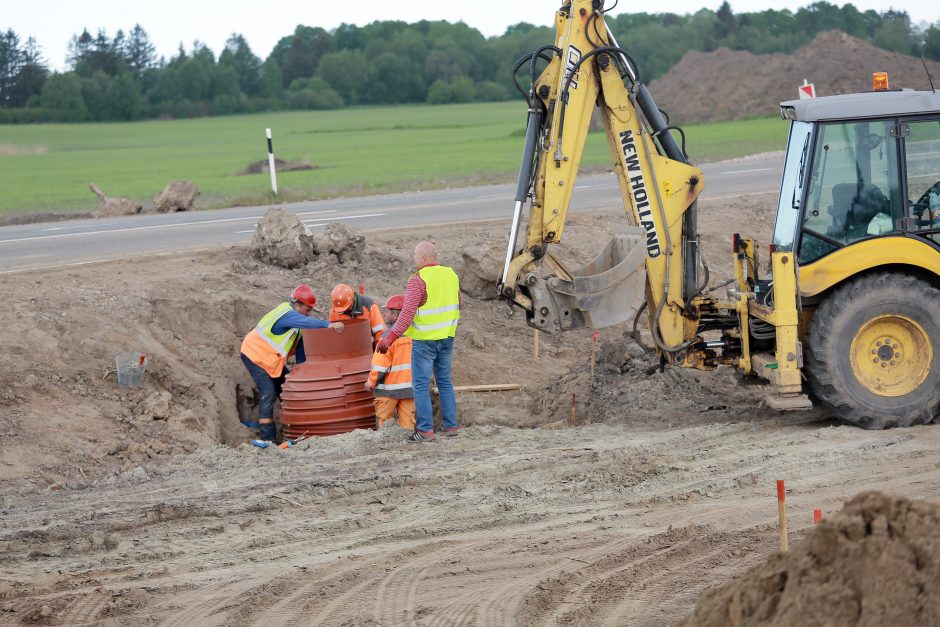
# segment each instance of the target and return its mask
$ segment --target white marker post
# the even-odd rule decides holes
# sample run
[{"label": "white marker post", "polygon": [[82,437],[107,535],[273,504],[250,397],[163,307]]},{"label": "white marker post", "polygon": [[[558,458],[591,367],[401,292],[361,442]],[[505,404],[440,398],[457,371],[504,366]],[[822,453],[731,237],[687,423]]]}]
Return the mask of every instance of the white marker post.
[{"label": "white marker post", "polygon": [[799,97],[801,99],[812,99],[816,97],[815,88],[814,83],[809,83],[807,79],[804,78],[803,85],[798,87]]},{"label": "white marker post", "polygon": [[276,197],[277,193],[276,172],[273,151],[272,133],[270,128],[266,128],[266,133],[268,149],[268,157],[271,180],[271,187],[273,193]]}]

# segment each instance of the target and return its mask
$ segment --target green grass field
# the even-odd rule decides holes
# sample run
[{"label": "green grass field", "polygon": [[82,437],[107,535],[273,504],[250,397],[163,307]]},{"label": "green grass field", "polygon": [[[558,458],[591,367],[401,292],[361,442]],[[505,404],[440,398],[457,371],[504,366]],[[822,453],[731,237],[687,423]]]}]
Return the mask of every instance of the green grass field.
[{"label": "green grass field", "polygon": [[[273,128],[275,156],[286,161],[307,160],[318,169],[278,173],[279,200],[288,201],[512,181],[518,168],[526,110],[520,101],[461,105],[364,108],[316,112],[285,112],[226,117],[127,123],[0,126],[0,216],[45,212],[74,212],[93,210],[99,201],[87,188],[93,182],[109,195],[127,197],[147,205],[168,182],[179,179],[195,181],[202,193],[197,204],[202,208],[274,202],[268,174],[236,175],[250,164],[267,158],[265,127]],[[787,125],[778,119],[686,126],[689,156],[697,163],[785,148]],[[611,162],[603,133],[592,133],[585,150],[584,167],[601,166]]]}]

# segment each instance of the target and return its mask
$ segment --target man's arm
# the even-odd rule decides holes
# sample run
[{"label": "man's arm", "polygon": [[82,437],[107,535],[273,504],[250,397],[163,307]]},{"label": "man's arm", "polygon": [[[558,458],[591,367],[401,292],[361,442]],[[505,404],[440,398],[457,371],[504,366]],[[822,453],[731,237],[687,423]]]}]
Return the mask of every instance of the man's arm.
[{"label": "man's arm", "polygon": [[386,336],[389,344],[403,335],[406,330],[410,327],[416,314],[418,308],[427,301],[426,285],[421,277],[416,273],[410,278],[406,288],[402,309],[395,323],[392,328]]},{"label": "man's arm", "polygon": [[281,316],[273,326],[272,331],[275,335],[283,334],[292,328],[305,329],[319,329],[328,327],[329,323],[320,319],[306,316],[294,310],[291,310]]},{"label": "man's arm", "polygon": [[373,303],[369,310],[371,331],[374,339],[374,343],[379,342],[387,328],[378,305]]}]

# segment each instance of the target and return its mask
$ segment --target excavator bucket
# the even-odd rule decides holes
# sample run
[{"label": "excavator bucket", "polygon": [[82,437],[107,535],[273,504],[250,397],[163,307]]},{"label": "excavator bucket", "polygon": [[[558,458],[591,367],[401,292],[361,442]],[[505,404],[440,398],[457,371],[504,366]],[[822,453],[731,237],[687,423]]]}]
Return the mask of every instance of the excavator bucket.
[{"label": "excavator bucket", "polygon": [[609,242],[592,262],[577,270],[570,272],[556,259],[548,253],[543,261],[556,273],[552,276],[541,278],[529,273],[525,278],[526,291],[533,302],[527,322],[532,327],[548,332],[563,331],[586,327],[601,328],[632,320],[645,300],[646,270],[646,231],[641,227],[627,227]]}]

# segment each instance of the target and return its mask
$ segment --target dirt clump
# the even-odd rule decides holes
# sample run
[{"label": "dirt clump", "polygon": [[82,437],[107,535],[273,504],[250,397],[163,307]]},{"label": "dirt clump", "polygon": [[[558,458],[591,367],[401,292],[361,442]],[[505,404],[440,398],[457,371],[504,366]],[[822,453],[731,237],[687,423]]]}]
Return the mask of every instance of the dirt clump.
[{"label": "dirt clump", "polygon": [[334,257],[337,263],[344,265],[355,265],[362,261],[363,254],[366,244],[366,238],[359,229],[339,222],[329,223],[325,228],[324,233],[317,239],[317,248],[321,254],[328,254]]},{"label": "dirt clump", "polygon": [[461,280],[461,291],[474,297],[486,300],[491,300],[497,298],[497,286],[505,260],[506,246],[505,242],[488,237],[485,233],[480,233],[473,241],[463,245],[459,249],[460,261],[455,268]]},{"label": "dirt clump", "polygon": [[252,256],[265,263],[287,269],[297,268],[314,259],[319,253],[315,237],[306,225],[295,215],[279,207],[271,207],[266,212],[258,224],[252,238],[250,249]]},{"label": "dirt clump", "polygon": [[[798,99],[797,88],[805,79],[814,84],[817,96],[871,91],[871,74],[876,71],[888,71],[892,88],[930,89],[921,59],[884,50],[839,31],[829,31],[819,34],[807,45],[790,54],[779,53],[762,55],[720,48],[712,52],[690,51],[660,79],[651,82],[650,90],[659,105],[677,122],[702,122],[743,119],[751,117],[777,115],[779,102]],[[926,62],[933,77],[940,74],[940,62]]]},{"label": "dirt clump", "polygon": [[936,585],[940,575],[940,504],[909,499],[877,492],[866,492],[854,497],[841,511],[812,529],[805,540],[786,553],[776,553],[765,563],[751,569],[736,580],[703,595],[689,618],[682,624],[686,627],[741,627],[753,625],[780,627],[882,625],[940,625],[940,592]]},{"label": "dirt clump", "polygon": [[[303,160],[290,162],[275,158],[274,160],[276,172],[281,172],[318,169],[320,167]],[[270,172],[269,161],[266,159],[251,163],[245,168],[237,173],[239,175],[245,175]]]},{"label": "dirt clump", "polygon": [[93,212],[92,216],[96,218],[132,215],[140,213],[144,207],[141,204],[122,197],[112,197],[105,194],[96,184],[90,183],[89,188],[100,200],[98,209]]},{"label": "dirt clump", "polygon": [[169,212],[188,211],[195,209],[195,201],[200,193],[196,184],[190,181],[185,181],[179,180],[170,183],[158,194],[154,198],[154,207],[157,212],[165,213]]}]

